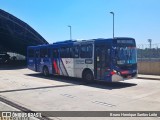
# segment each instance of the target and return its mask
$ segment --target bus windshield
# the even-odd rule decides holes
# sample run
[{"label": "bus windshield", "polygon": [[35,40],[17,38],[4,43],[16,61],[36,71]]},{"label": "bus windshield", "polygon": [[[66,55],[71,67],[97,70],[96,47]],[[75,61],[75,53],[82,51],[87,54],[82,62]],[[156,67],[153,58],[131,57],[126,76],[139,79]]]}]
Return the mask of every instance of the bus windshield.
[{"label": "bus windshield", "polygon": [[121,65],[132,64],[136,64],[137,62],[136,56],[137,52],[136,54],[136,48],[134,47],[116,47],[114,48],[115,52],[115,61],[117,65]]}]

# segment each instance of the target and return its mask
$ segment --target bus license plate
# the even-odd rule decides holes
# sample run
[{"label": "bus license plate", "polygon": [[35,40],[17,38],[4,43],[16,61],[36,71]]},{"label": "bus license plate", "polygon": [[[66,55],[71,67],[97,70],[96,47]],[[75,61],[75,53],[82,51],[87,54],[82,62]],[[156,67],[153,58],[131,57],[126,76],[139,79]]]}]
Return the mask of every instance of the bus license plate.
[{"label": "bus license plate", "polygon": [[132,78],[132,76],[130,75],[128,76],[126,77],[128,78]]}]

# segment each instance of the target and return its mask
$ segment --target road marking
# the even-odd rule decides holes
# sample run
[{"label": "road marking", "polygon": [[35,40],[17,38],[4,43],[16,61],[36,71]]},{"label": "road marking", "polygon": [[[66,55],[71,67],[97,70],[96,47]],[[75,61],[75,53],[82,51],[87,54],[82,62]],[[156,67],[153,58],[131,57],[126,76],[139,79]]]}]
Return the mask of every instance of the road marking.
[{"label": "road marking", "polygon": [[98,104],[110,107],[114,107],[117,106],[109,103],[98,101],[92,101],[92,103]]},{"label": "road marking", "polygon": [[75,98],[76,97],[68,94],[60,94],[60,95],[71,98]]}]

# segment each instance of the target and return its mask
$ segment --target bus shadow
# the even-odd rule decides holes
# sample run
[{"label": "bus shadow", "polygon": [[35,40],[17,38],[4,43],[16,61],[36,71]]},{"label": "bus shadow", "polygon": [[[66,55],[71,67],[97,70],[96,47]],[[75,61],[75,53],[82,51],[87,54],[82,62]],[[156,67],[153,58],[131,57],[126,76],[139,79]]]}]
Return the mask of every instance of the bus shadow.
[{"label": "bus shadow", "polygon": [[6,65],[0,65],[0,70],[13,70],[24,69],[28,67],[25,65],[16,66]]},{"label": "bus shadow", "polygon": [[22,69],[27,68],[27,65],[25,60],[18,60],[16,61],[12,61],[8,63],[0,63],[0,70],[11,70]]},{"label": "bus shadow", "polygon": [[45,81],[45,79],[49,80],[62,82],[76,85],[82,85],[96,88],[105,89],[111,90],[114,89],[120,89],[130,87],[136,86],[138,84],[133,83],[117,82],[111,82],[99,81],[95,81],[89,82],[82,79],[76,78],[67,77],[61,76],[55,76],[51,75],[48,77],[43,76],[43,74],[39,73],[35,73],[37,74],[25,74],[25,75],[39,78],[43,78]]}]

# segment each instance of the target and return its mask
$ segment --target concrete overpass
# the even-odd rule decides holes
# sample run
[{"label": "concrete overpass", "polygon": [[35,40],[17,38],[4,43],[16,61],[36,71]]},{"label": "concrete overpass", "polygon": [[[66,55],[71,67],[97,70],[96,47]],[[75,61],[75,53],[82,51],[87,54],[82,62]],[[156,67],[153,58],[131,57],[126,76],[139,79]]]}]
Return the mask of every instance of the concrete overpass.
[{"label": "concrete overpass", "polygon": [[26,23],[21,20],[18,18],[14,16],[9,13],[5,12],[5,11],[0,9],[0,52],[4,50],[6,51],[10,51],[18,53],[24,55],[26,55],[26,52],[27,46],[36,45],[44,44],[48,44],[48,42],[38,33]]}]

